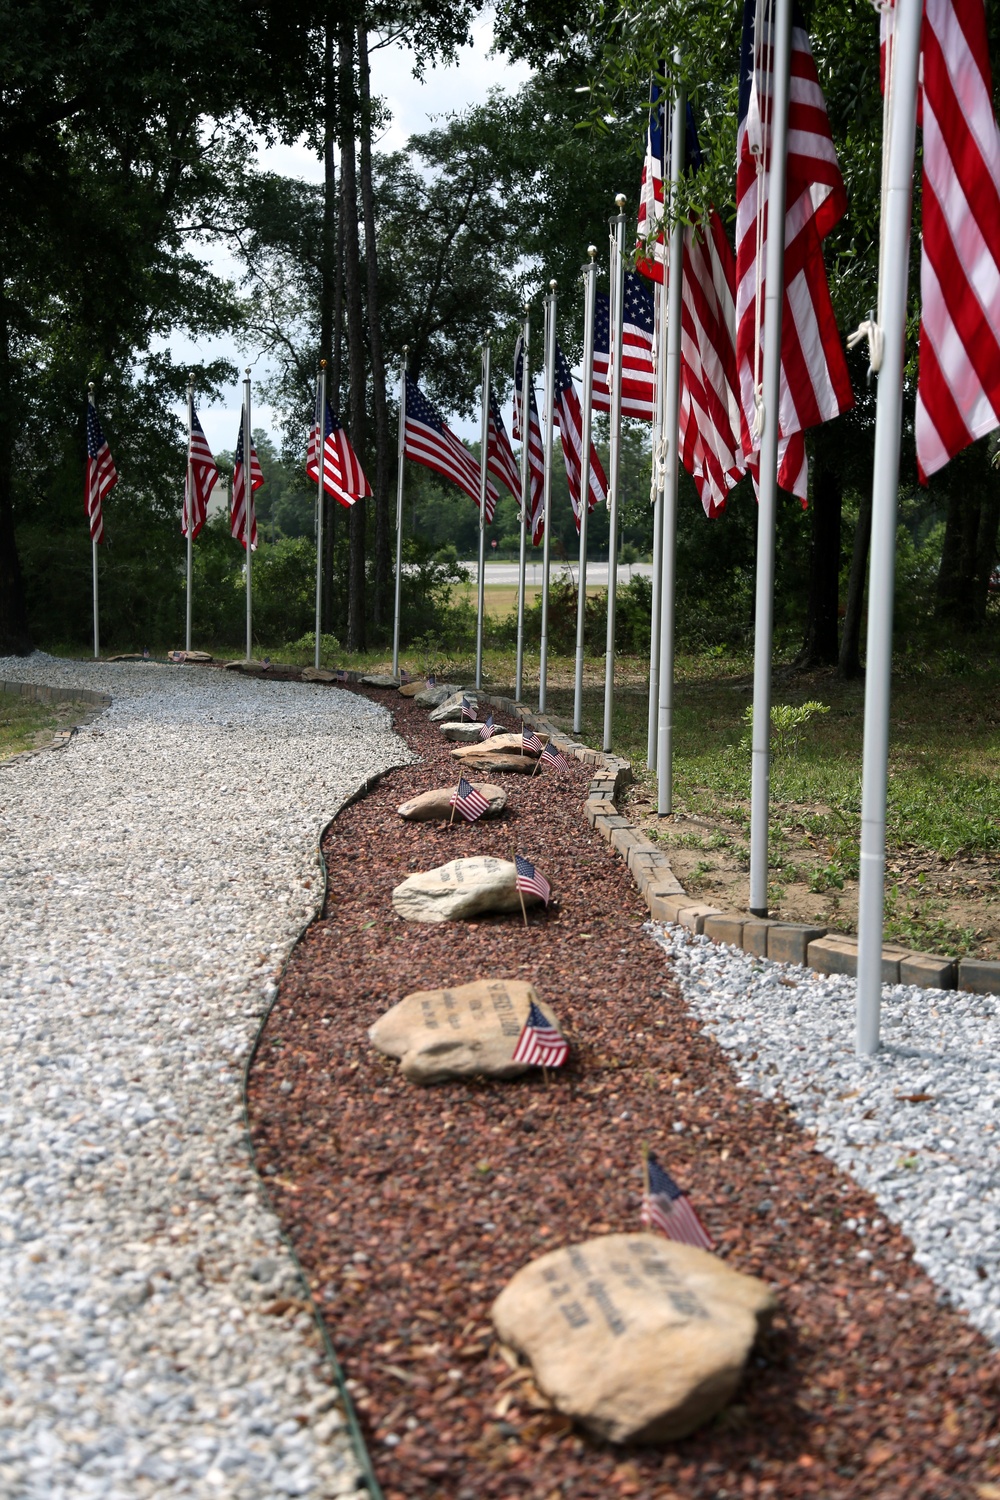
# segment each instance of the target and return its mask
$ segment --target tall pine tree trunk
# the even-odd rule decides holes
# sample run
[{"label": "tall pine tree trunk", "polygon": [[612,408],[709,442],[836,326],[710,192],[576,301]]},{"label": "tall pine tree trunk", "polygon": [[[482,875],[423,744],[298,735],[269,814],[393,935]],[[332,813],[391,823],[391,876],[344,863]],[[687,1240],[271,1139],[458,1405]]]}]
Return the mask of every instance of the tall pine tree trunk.
[{"label": "tall pine tree trunk", "polygon": [[[937,618],[967,629],[978,629],[985,621],[990,575],[997,558],[998,518],[1000,511],[995,473],[988,466],[975,484],[955,484],[949,495],[945,534],[937,582]],[[972,468],[972,462],[966,462],[966,472]]]},{"label": "tall pine tree trunk", "polygon": [[[341,182],[350,397],[350,430],[353,447],[362,455],[366,449],[366,365],[363,332],[363,304],[357,205],[356,138],[357,101],[355,92],[354,51],[355,34],[353,24],[345,23],[339,27],[339,75]],[[350,651],[362,651],[365,639],[365,572],[366,502],[360,498],[350,509],[349,534],[347,645]]]},{"label": "tall pine tree trunk", "polygon": [[26,601],[16,544],[13,509],[13,454],[14,448],[13,417],[12,364],[10,359],[9,324],[2,280],[0,278],[0,655],[26,655],[33,649],[28,625]]},{"label": "tall pine tree trunk", "polygon": [[378,285],[378,268],[372,164],[372,130],[367,26],[364,17],[357,29],[361,115],[360,152],[360,179],[364,226],[369,344],[371,358],[376,458],[374,487],[375,533],[373,618],[376,629],[384,629],[389,619],[390,524],[389,491],[391,476],[392,450],[386,389],[386,378],[381,333]]},{"label": "tall pine tree trunk", "polygon": [[849,680],[861,676],[860,639],[872,522],[872,503],[870,486],[861,491],[861,502],[855,534],[845,616],[839,656],[839,671],[841,676]]},{"label": "tall pine tree trunk", "polygon": [[839,462],[822,438],[815,442],[809,589],[806,635],[796,664],[803,667],[834,665],[838,663],[838,623],[843,483]]}]

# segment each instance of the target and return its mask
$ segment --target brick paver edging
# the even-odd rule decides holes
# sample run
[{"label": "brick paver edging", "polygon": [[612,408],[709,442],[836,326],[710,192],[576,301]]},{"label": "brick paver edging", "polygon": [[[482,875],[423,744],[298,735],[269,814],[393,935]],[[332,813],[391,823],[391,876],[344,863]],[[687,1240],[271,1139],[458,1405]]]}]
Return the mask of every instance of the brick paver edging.
[{"label": "brick paver edging", "polygon": [[90,709],[79,714],[74,724],[63,730],[55,731],[51,740],[47,744],[24,751],[0,761],[0,768],[7,767],[49,752],[65,748],[79,727],[94,720],[111,705],[112,700],[109,694],[83,689],[53,687],[12,680],[0,680],[0,692],[18,696],[42,703],[50,703],[62,701],[74,701],[93,705]]}]

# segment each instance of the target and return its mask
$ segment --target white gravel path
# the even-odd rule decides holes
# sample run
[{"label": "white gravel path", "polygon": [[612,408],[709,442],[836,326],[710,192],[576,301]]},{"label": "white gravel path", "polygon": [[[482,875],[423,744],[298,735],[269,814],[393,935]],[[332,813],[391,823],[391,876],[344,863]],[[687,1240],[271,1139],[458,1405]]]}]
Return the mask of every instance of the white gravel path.
[{"label": "white gravel path", "polygon": [[[1000,998],[897,985],[883,989],[882,1050],[872,1058],[857,1058],[854,1051],[856,981],[752,957],[676,927],[651,924],[647,929],[668,953],[686,1002],[727,1052],[742,1085],[788,1102],[802,1125],[815,1134],[817,1147],[873,1195],[882,1213],[911,1237],[916,1259],[953,1303],[991,1340],[1000,1345]],[[858,1259],[871,1259],[864,1243],[867,1224],[846,1221],[859,1236]]]},{"label": "white gravel path", "polygon": [[281,963],[322,893],[315,847],[320,828],[367,777],[412,759],[383,710],[341,690],[262,682],[205,669],[59,662],[38,656],[0,660],[0,678],[108,691],[114,705],[60,750],[0,770],[0,1494],[13,1500],[143,1500],[148,1497],[260,1500],[361,1494],[357,1467],[309,1316],[263,1311],[298,1290],[294,1270],[248,1160],[241,1119],[241,1071]]}]

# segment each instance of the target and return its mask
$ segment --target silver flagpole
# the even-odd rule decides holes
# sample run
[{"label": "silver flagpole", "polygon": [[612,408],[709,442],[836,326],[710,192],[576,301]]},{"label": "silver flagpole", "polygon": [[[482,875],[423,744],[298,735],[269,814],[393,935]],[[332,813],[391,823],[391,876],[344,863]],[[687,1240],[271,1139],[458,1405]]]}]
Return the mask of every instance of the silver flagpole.
[{"label": "silver flagpole", "polygon": [[[609,543],[603,749],[606,753],[611,748],[614,687],[614,662],[617,573],[623,338],[624,252],[624,194],[617,194],[618,215],[610,221],[613,229],[610,261],[611,285],[609,345],[613,362],[611,392],[609,474]],[[581,518],[589,503],[590,483],[590,455],[588,446],[581,458]]]},{"label": "silver flagpole", "polygon": [[[98,600],[98,565],[97,542],[92,535],[92,579],[94,659],[99,659],[99,623]],[[94,382],[88,382],[88,398],[90,406],[95,406],[94,395]],[[88,514],[88,523],[90,523],[90,518]]]},{"label": "silver flagpole", "polygon": [[768,915],[769,747],[770,728],[774,569],[784,264],[784,232],[786,197],[786,155],[789,91],[792,0],[777,0],[772,48],[772,120],[767,187],[767,241],[765,271],[763,368],[762,375],[763,425],[760,448],[752,747],[749,911],[758,916]]},{"label": "silver flagpole", "polygon": [[392,676],[399,678],[399,658],[401,603],[401,573],[405,440],[406,400],[406,379],[408,347],[404,344],[400,370],[399,416],[396,528],[395,604],[394,611]]},{"label": "silver flagpole", "polygon": [[246,660],[250,662],[252,655],[252,530],[251,521],[253,501],[253,486],[250,396],[250,367],[245,370],[243,417],[244,490],[244,530],[246,562]]},{"label": "silver flagpole", "polygon": [[883,202],[884,264],[881,274],[883,357],[878,380],[867,641],[860,866],[858,977],[856,1048],[859,1055],[870,1055],[879,1049],[884,901],[885,834],[899,454],[901,428],[917,81],[922,9],[919,0],[902,0],[896,10],[886,195]]},{"label": "silver flagpole", "polygon": [[530,507],[530,416],[529,403],[531,384],[529,353],[530,335],[530,310],[527,303],[524,308],[524,321],[522,337],[521,426],[521,506],[517,617],[516,677],[515,699],[519,704],[522,700],[525,609],[526,565],[528,514]]},{"label": "silver flagpole", "polygon": [[489,406],[490,370],[490,345],[488,337],[483,346],[482,361],[481,451],[480,474],[478,589],[477,613],[476,688],[482,689],[484,610],[485,602],[485,539],[488,478]]},{"label": "silver flagpole", "polygon": [[[676,586],[676,536],[679,486],[679,445],[678,441],[681,351],[683,228],[674,208],[684,165],[686,107],[683,86],[676,81],[673,100],[670,155],[670,217],[669,264],[666,269],[666,361],[662,442],[666,445],[664,474],[662,529],[662,581],[660,603],[660,638],[658,678],[657,814],[666,816],[672,813],[672,753]],[[674,52],[675,78],[679,78],[679,54]]]},{"label": "silver flagpole", "polygon": [[663,557],[662,536],[663,500],[661,444],[663,435],[667,276],[664,268],[663,280],[656,289],[654,340],[656,385],[654,399],[654,418],[651,436],[651,466],[650,501],[653,511],[652,585],[647,734],[647,766],[650,771],[656,771],[658,730],[660,623]]},{"label": "silver flagpole", "polygon": [[[581,472],[589,472],[589,459],[592,424],[596,286],[597,270],[595,259],[597,248],[591,244],[588,248],[589,263],[583,268],[584,300],[583,393],[581,448],[585,458],[586,469],[581,465]],[[582,729],[582,705],[586,608],[587,538],[589,506],[582,502],[580,514],[578,601],[574,700],[573,732],[578,735]]]},{"label": "silver flagpole", "polygon": [[193,426],[194,373],[189,371],[188,396],[188,450],[186,472],[184,505],[187,536],[186,559],[186,618],[185,651],[190,652],[192,648],[192,596],[193,574],[193,482],[191,459],[191,450]]},{"label": "silver flagpole", "polygon": [[314,667],[320,669],[321,643],[323,551],[324,533],[324,457],[326,410],[326,360],[321,358],[317,390],[318,427],[316,453],[318,471],[316,541],[317,550]]},{"label": "silver flagpole", "polygon": [[542,597],[539,682],[539,712],[545,712],[547,703],[547,667],[551,513],[552,503],[551,491],[554,427],[554,379],[556,328],[556,282],[554,278],[550,283],[550,294],[545,300],[545,360],[544,383],[546,418],[543,504],[544,525]]}]

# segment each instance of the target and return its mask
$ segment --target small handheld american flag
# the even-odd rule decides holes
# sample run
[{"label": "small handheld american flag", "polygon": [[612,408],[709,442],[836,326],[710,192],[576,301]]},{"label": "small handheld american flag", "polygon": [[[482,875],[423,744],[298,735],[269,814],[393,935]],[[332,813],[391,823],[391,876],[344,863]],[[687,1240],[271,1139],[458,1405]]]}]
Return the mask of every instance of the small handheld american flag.
[{"label": "small handheld american flag", "polygon": [[569,1044],[555,1026],[549,1023],[536,1003],[531,1001],[529,1013],[513,1054],[513,1061],[544,1067],[562,1067],[569,1055]]},{"label": "small handheld american flag", "polygon": [[642,1202],[641,1221],[648,1228],[656,1228],[673,1240],[707,1250],[714,1249],[714,1242],[691,1205],[687,1194],[681,1190],[650,1151],[646,1160],[647,1180]]},{"label": "small handheld american flag", "polygon": [[543,745],[538,735],[532,730],[530,731],[522,726],[522,754],[542,755]]},{"label": "small handheld american flag", "polygon": [[461,776],[456,793],[450,799],[450,804],[469,822],[476,821],[489,807],[489,803],[476,788]]},{"label": "small handheld american flag", "polygon": [[480,728],[478,737],[482,740],[486,740],[493,736],[496,732],[496,726],[491,712]]},{"label": "small handheld american flag", "polygon": [[476,721],[478,718],[478,705],[466,696],[462,696],[461,713],[462,720]]},{"label": "small handheld american flag", "polygon": [[569,771],[568,763],[560,751],[549,741],[542,748],[540,758],[542,762],[552,766],[557,772]]},{"label": "small handheld american flag", "polygon": [[537,872],[532,862],[519,854],[515,854],[516,876],[516,889],[523,893],[537,895],[547,907],[551,896],[551,886],[545,877]]}]

